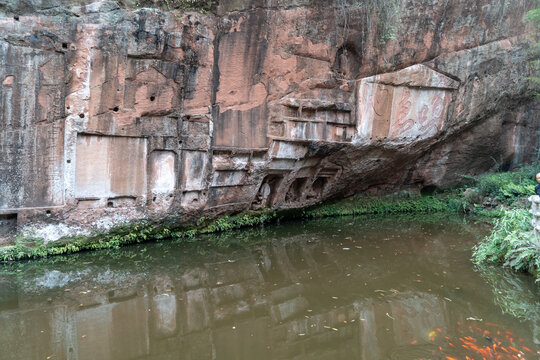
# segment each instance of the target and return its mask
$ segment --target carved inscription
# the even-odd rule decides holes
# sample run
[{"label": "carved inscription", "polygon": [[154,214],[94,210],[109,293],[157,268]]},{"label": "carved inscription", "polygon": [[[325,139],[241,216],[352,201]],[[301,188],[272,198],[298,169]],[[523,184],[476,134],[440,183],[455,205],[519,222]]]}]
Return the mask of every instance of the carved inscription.
[{"label": "carved inscription", "polygon": [[414,120],[409,117],[411,110],[412,105],[410,93],[410,89],[404,88],[398,100],[397,115],[397,122],[392,128],[392,136],[397,136],[411,129],[414,125]]},{"label": "carved inscription", "polygon": [[361,80],[359,88],[358,121],[358,133],[361,138],[374,138],[407,139],[421,139],[430,137],[435,135],[441,130],[445,120],[448,106],[451,100],[451,91],[458,86],[457,82],[422,65],[417,65],[394,73],[379,75]]},{"label": "carved inscription", "polygon": [[398,91],[401,93],[395,105],[396,115],[392,121],[390,137],[414,137],[423,138],[435,135],[442,127],[446,113],[446,108],[450,99],[450,95],[448,91],[440,90],[424,90],[412,88],[402,88]]},{"label": "carved inscription", "polygon": [[63,125],[60,121],[55,123],[39,125],[25,130],[7,131],[0,132],[0,151],[3,155],[0,159],[0,208],[16,208],[62,205],[63,201],[63,170],[62,166],[63,136]]},{"label": "carved inscription", "polygon": [[371,98],[372,100],[374,116],[373,131],[373,136],[377,138],[382,138],[387,136],[390,126],[392,104],[394,93],[394,89],[393,87],[380,84],[375,84],[375,93]]}]

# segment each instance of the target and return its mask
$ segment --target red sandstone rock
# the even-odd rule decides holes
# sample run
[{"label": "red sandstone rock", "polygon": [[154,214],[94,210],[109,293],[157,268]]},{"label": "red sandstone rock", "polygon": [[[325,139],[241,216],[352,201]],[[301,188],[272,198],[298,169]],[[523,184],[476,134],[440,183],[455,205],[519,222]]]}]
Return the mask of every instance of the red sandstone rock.
[{"label": "red sandstone rock", "polygon": [[[531,0],[496,3],[486,0],[444,3],[420,0],[345,2],[260,1],[220,2],[214,15],[122,7],[114,1],[99,1],[80,6],[68,0],[58,0],[58,7],[44,9],[8,1],[5,15],[0,18],[0,222],[5,240],[17,229],[63,226],[73,233],[107,229],[116,224],[142,218],[155,220],[174,215],[179,221],[252,208],[273,207],[280,208],[299,207],[359,191],[389,191],[400,187],[451,186],[459,181],[457,174],[475,175],[491,169],[495,157],[509,168],[533,157],[539,144],[538,104],[528,95],[528,30],[521,20],[524,13],[534,5]],[[66,234],[64,230],[40,234],[50,240]]]}]

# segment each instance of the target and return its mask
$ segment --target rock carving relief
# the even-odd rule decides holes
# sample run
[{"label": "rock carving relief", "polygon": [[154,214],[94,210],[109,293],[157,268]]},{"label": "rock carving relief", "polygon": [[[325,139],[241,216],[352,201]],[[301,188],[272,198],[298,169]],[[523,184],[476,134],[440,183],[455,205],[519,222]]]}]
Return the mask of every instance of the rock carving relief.
[{"label": "rock carving relief", "polygon": [[205,187],[205,183],[204,179],[206,174],[206,168],[208,159],[205,152],[199,151],[183,151],[183,167],[182,190],[203,190]]},{"label": "rock carving relief", "polygon": [[304,177],[300,177],[295,179],[294,179],[289,188],[285,197],[285,203],[290,203],[302,201],[305,193],[304,189],[307,187],[308,178]]},{"label": "rock carving relief", "polygon": [[182,150],[182,164],[181,183],[180,185],[183,192],[182,202],[182,206],[192,209],[198,208],[206,204],[207,187],[207,183],[206,179],[208,171],[208,162],[209,160],[207,151],[191,150]]},{"label": "rock carving relief", "polygon": [[265,158],[266,150],[250,149],[239,150],[238,152],[232,152],[228,149],[222,148],[222,149],[213,151],[212,160],[213,173],[209,185],[209,195],[208,199],[210,206],[217,207],[221,209],[234,208],[237,206],[248,207],[256,196],[263,175],[259,172],[266,162]]},{"label": "rock carving relief", "polygon": [[174,151],[166,150],[155,150],[150,153],[149,160],[149,190],[151,198],[150,206],[154,209],[166,210],[171,205],[174,195],[176,184],[176,154]]},{"label": "rock carving relief", "polygon": [[[406,88],[401,91],[397,105],[397,120],[392,129],[394,137],[409,130],[414,126],[414,121],[409,116],[412,104],[410,100],[410,90]],[[427,114],[424,113],[425,116],[423,118],[427,122]],[[391,111],[391,106],[389,106],[389,110]]]},{"label": "rock carving relief", "polygon": [[287,169],[293,169],[290,171],[282,170],[278,172],[278,170],[266,176],[263,180],[252,204],[252,208],[257,209],[265,207],[274,208],[278,206],[280,207],[291,208],[313,204],[320,200],[324,195],[329,186],[332,185],[341,174],[341,170],[333,164],[321,164],[318,159],[311,158],[296,164],[297,167],[289,165]]},{"label": "rock carving relief", "polygon": [[265,177],[261,185],[253,203],[252,204],[252,209],[258,209],[268,207],[272,207],[275,203],[278,191],[284,179],[284,174],[270,174]]},{"label": "rock carving relief", "polygon": [[360,138],[369,139],[424,139],[436,135],[443,127],[449,105],[452,100],[452,92],[459,86],[458,82],[423,65],[415,65],[397,72],[379,75],[360,80],[358,91],[358,133]]},{"label": "rock carving relief", "polygon": [[280,102],[284,107],[282,113],[282,118],[277,121],[284,123],[284,128],[283,135],[273,138],[294,141],[317,141],[340,142],[350,142],[355,132],[354,119],[352,112],[352,107],[349,103],[327,101],[316,99],[304,99],[286,98]]}]

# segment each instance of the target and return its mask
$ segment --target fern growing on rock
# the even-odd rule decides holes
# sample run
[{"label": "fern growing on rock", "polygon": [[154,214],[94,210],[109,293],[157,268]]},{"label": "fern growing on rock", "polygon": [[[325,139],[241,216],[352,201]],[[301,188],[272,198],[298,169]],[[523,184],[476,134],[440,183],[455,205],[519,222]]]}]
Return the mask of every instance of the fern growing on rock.
[{"label": "fern growing on rock", "polygon": [[517,271],[522,271],[531,273],[538,279],[540,279],[540,249],[536,244],[536,237],[532,230],[531,222],[532,216],[526,209],[514,209],[505,211],[500,219],[497,220],[494,228],[490,235],[483,239],[478,245],[474,247],[473,256],[473,261],[479,265],[488,263],[501,264]]}]

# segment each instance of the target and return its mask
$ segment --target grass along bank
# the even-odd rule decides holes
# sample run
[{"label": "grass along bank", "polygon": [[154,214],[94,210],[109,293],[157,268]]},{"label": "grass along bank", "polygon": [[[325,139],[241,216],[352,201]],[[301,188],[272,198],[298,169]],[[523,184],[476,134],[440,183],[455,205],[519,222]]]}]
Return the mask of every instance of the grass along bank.
[{"label": "grass along bank", "polygon": [[[491,174],[475,178],[468,178],[469,186],[429,196],[414,195],[409,193],[369,198],[358,196],[302,209],[271,211],[272,210],[251,211],[229,216],[225,216],[214,220],[202,218],[194,225],[172,225],[156,224],[143,221],[133,224],[117,227],[105,234],[64,238],[45,244],[43,239],[17,237],[14,241],[14,245],[0,248],[0,261],[12,261],[73,253],[81,251],[118,248],[125,245],[169,239],[192,241],[195,236],[205,234],[214,233],[290,220],[297,220],[351,215],[355,216],[378,215],[451,213],[468,213],[491,218],[497,218],[505,214],[506,209],[520,206],[523,197],[529,195],[534,189],[534,183],[529,180],[533,167],[525,167],[516,172]],[[486,256],[486,261],[493,261],[494,257]]]},{"label": "grass along bank", "polygon": [[346,200],[305,209],[249,211],[234,215],[226,216],[213,220],[202,218],[195,224],[190,226],[154,224],[149,222],[143,221],[133,224],[116,227],[106,234],[97,234],[88,236],[67,237],[45,244],[42,238],[24,238],[20,236],[16,237],[13,246],[0,247],[0,261],[12,261],[66,254],[82,251],[118,248],[122,246],[150,241],[159,241],[167,239],[192,239],[198,235],[228,231],[242,228],[258,226],[288,220],[297,220],[332,216],[359,215],[414,213],[434,213],[449,210],[447,204],[442,200],[436,197],[402,196],[388,196],[379,198],[360,198]]}]

